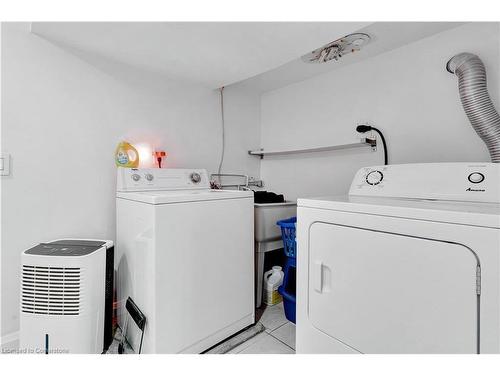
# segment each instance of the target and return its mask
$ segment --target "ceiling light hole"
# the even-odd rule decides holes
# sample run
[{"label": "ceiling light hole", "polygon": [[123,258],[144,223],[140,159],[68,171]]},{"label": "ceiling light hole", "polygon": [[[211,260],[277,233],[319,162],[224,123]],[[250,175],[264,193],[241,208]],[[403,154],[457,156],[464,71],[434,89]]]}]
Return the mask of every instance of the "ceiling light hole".
[{"label": "ceiling light hole", "polygon": [[324,63],[333,60],[337,61],[340,58],[349,53],[352,53],[360,50],[364,46],[370,42],[371,38],[368,34],[362,33],[354,33],[334,41],[317,49],[306,55],[302,56],[302,60],[307,63]]}]

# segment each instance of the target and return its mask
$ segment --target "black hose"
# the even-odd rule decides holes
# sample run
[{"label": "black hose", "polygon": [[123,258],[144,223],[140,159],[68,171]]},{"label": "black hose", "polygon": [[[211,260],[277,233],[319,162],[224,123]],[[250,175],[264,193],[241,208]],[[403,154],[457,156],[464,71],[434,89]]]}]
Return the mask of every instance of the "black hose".
[{"label": "black hose", "polygon": [[387,147],[384,135],[383,134],[380,130],[374,127],[367,125],[357,125],[356,130],[360,133],[365,133],[372,130],[378,133],[379,134],[383,145],[384,153],[384,165],[388,165],[388,160]]}]

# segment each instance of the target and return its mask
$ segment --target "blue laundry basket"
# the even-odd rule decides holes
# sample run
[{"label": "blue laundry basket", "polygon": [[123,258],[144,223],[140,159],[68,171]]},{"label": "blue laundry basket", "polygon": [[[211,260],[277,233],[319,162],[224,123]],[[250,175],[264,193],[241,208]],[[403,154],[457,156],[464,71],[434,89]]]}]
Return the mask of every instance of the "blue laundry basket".
[{"label": "blue laundry basket", "polygon": [[278,292],[282,295],[284,305],[285,315],[288,320],[294,323],[296,322],[296,241],[296,224],[297,218],[295,217],[276,222],[281,228],[283,244],[284,244],[284,251],[287,258],[284,267],[284,277],[283,284],[278,288]]},{"label": "blue laundry basket", "polygon": [[282,238],[284,246],[285,256],[292,258],[296,258],[296,227],[297,217],[291,217],[291,218],[279,221],[277,223],[281,228]]}]

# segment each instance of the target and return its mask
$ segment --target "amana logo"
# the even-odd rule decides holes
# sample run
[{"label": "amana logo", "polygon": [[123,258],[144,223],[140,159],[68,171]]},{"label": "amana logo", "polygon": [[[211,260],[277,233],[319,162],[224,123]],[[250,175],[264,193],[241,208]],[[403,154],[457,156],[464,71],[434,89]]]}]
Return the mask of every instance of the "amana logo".
[{"label": "amana logo", "polygon": [[485,189],[474,189],[469,187],[469,188],[466,189],[466,191],[477,192],[485,192]]}]

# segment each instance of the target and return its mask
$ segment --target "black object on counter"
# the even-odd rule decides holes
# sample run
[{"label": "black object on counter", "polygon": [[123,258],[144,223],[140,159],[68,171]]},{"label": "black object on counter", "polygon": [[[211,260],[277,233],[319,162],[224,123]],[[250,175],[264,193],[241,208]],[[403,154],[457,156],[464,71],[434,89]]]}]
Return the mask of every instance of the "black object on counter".
[{"label": "black object on counter", "polygon": [[277,194],[273,192],[263,191],[255,191],[254,194],[254,203],[262,204],[269,203],[281,203],[285,202],[284,196],[281,194]]}]

